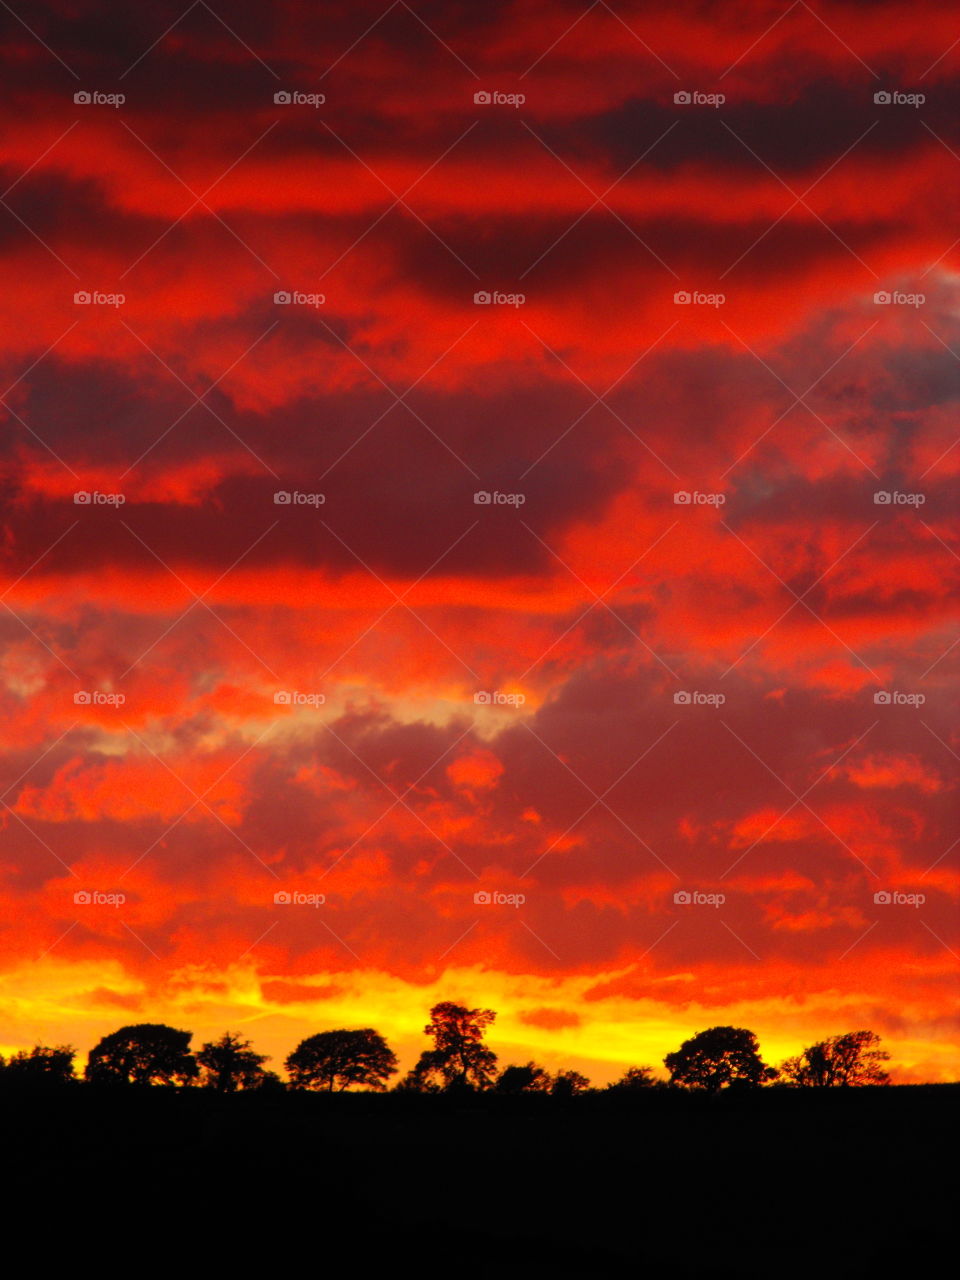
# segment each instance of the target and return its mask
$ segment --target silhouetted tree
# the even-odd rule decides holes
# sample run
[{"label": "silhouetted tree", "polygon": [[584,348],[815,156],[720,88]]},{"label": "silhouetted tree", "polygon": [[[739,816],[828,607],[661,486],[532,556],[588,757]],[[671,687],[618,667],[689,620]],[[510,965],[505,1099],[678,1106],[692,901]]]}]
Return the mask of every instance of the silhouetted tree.
[{"label": "silhouetted tree", "polygon": [[550,1091],[553,1096],[561,1098],[570,1098],[586,1091],[590,1086],[590,1080],[580,1073],[574,1070],[562,1070],[556,1074],[553,1080]]},{"label": "silhouetted tree", "polygon": [[52,1047],[37,1044],[31,1051],[20,1051],[13,1055],[7,1063],[3,1065],[2,1074],[4,1081],[17,1085],[58,1085],[75,1082],[74,1065],[75,1050],[72,1046],[62,1045]]},{"label": "silhouetted tree", "polygon": [[738,1084],[757,1086],[776,1077],[777,1072],[763,1063],[760,1057],[757,1039],[754,1033],[746,1029],[719,1025],[699,1033],[682,1044],[681,1048],[664,1059],[664,1064],[670,1072],[672,1083],[716,1092],[724,1086]]},{"label": "silhouetted tree", "polygon": [[269,1058],[254,1051],[249,1040],[242,1039],[239,1034],[227,1031],[218,1041],[205,1043],[195,1057],[201,1070],[201,1082],[204,1086],[223,1092],[254,1089],[262,1086],[265,1075],[263,1064]]},{"label": "silhouetted tree", "polygon": [[341,1092],[353,1085],[361,1085],[376,1090],[383,1090],[387,1079],[398,1070],[396,1056],[379,1033],[370,1028],[355,1030],[333,1030],[319,1033],[302,1041],[285,1061],[294,1087]]},{"label": "silhouetted tree", "polygon": [[638,1091],[657,1087],[658,1082],[654,1076],[652,1067],[630,1067],[621,1078],[607,1086],[607,1091],[621,1093]]},{"label": "silhouetted tree", "polygon": [[509,1065],[499,1074],[494,1087],[496,1092],[508,1094],[531,1093],[543,1093],[549,1091],[551,1082],[547,1071],[531,1061],[524,1065]]},{"label": "silhouetted tree", "polygon": [[781,1066],[781,1074],[790,1083],[801,1086],[820,1087],[842,1086],[889,1085],[890,1077],[881,1064],[889,1059],[890,1054],[879,1048],[881,1038],[873,1031],[861,1030],[832,1037],[808,1047],[797,1057],[787,1059]]},{"label": "silhouetted tree", "polygon": [[102,1038],[90,1053],[84,1076],[91,1083],[151,1085],[156,1084],[190,1084],[197,1076],[197,1063],[189,1048],[192,1032],[173,1029],[163,1024],[140,1024],[124,1027]]},{"label": "silhouetted tree", "polygon": [[484,1089],[490,1086],[495,1072],[497,1055],[483,1043],[483,1034],[497,1016],[493,1010],[470,1009],[452,1002],[440,1002],[431,1009],[431,1022],[423,1031],[434,1040],[434,1048],[424,1052],[404,1082],[405,1088],[429,1092],[445,1089]]},{"label": "silhouetted tree", "polygon": [[444,1087],[443,1078],[437,1073],[431,1071],[429,1062],[425,1061],[430,1057],[429,1052],[424,1052],[413,1068],[400,1078],[393,1087],[394,1092],[409,1093],[440,1093]]}]

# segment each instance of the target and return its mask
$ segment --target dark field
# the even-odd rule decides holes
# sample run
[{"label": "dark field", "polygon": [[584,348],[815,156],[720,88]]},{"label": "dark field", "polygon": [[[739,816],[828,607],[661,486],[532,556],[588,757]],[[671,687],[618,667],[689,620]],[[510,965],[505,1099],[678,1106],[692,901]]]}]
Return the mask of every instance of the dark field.
[{"label": "dark field", "polygon": [[657,1092],[624,1101],[599,1094],[564,1102],[543,1098],[258,1094],[219,1097],[200,1090],[100,1091],[87,1086],[0,1097],[12,1230],[41,1212],[38,1261],[82,1254],[104,1266],[181,1272],[305,1268],[319,1275],[367,1275],[371,1268],[453,1277],[492,1276],[822,1277],[827,1280],[898,1275],[922,1280],[939,1273],[952,1251],[956,1194],[947,1149],[960,1085],[841,1090],[775,1090],[713,1098]]}]

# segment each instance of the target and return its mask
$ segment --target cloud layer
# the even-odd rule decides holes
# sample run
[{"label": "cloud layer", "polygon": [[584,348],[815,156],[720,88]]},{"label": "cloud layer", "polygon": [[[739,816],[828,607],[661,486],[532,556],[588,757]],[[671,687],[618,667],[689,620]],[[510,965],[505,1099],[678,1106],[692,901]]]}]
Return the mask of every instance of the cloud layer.
[{"label": "cloud layer", "polygon": [[119,17],[104,5],[34,6],[29,26],[9,15],[0,225],[4,272],[0,707],[8,729],[1,758],[4,1044],[57,1035],[87,1045],[131,1008],[198,1023],[257,1022],[272,1050],[320,1025],[381,1023],[412,1055],[427,1002],[450,992],[497,1005],[512,1050],[576,1060],[601,1077],[642,1056],[654,1060],[707,1020],[751,1024],[785,1054],[811,1038],[869,1024],[890,1040],[900,1079],[955,1077],[949,1028],[956,975],[956,488],[958,164],[956,14],[938,4],[707,5],[670,14],[646,5],[342,6],[231,12],[157,4]]}]

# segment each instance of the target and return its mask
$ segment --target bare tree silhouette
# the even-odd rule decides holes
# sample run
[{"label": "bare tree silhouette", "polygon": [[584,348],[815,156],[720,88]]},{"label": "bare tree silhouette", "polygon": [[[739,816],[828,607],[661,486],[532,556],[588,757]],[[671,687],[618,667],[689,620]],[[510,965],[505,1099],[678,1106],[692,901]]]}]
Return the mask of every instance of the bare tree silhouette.
[{"label": "bare tree silhouette", "polygon": [[879,1085],[890,1084],[890,1076],[881,1064],[889,1059],[890,1054],[879,1048],[881,1038],[870,1030],[860,1030],[828,1038],[804,1049],[801,1055],[785,1060],[780,1069],[782,1075],[787,1082],[800,1086],[817,1087]]}]

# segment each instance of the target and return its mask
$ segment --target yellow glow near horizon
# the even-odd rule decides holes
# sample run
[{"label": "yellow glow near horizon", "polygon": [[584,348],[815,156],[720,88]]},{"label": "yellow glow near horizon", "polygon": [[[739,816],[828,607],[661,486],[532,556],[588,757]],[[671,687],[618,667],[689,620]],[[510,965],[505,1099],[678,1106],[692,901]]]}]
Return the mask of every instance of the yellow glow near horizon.
[{"label": "yellow glow near horizon", "polygon": [[[818,1038],[863,1026],[868,1001],[860,994],[825,991],[795,1006],[774,997],[706,1007],[692,1000],[681,1008],[663,1001],[612,996],[597,999],[585,994],[621,974],[582,975],[555,980],[533,975],[513,975],[482,968],[451,969],[431,984],[416,985],[377,971],[359,971],[290,977],[262,975],[249,966],[181,971],[160,991],[147,993],[143,985],[114,963],[94,962],[65,965],[50,961],[0,976],[0,1011],[3,1029],[0,1049],[5,1055],[38,1043],[71,1043],[78,1049],[78,1071],[96,1040],[120,1026],[144,1021],[162,1022],[193,1031],[193,1048],[229,1029],[243,1032],[260,1052],[270,1054],[270,1067],[283,1074],[283,1060],[303,1037],[328,1028],[372,1026],[385,1036],[406,1071],[427,1044],[423,1032],[431,1005],[446,998],[496,1010],[497,1018],[487,1037],[502,1066],[533,1059],[552,1071],[574,1067],[600,1086],[619,1077],[630,1066],[647,1064],[663,1075],[662,1058],[694,1033],[716,1024],[747,1026],[757,1033],[765,1062],[775,1065]],[[958,1077],[958,1051],[938,1039],[884,1037],[895,1079],[945,1081]]]}]

